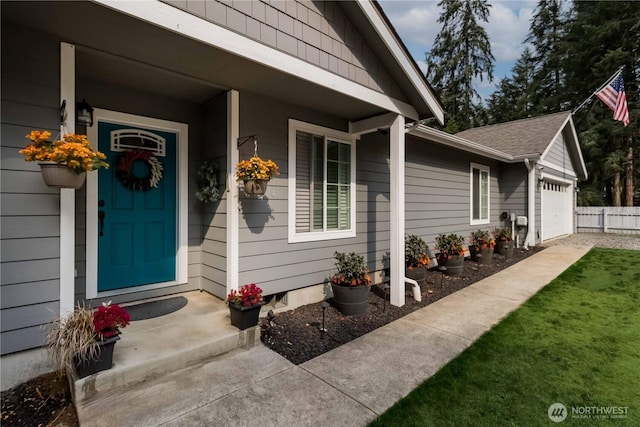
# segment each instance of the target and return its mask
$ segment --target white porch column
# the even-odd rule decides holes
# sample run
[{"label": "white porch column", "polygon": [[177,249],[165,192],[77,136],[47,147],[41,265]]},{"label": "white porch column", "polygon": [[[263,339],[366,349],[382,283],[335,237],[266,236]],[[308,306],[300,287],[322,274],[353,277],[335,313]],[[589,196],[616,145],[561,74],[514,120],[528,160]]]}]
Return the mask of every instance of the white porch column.
[{"label": "white porch column", "polygon": [[405,223],[405,191],[404,187],[405,175],[405,121],[403,116],[398,115],[394,120],[389,130],[390,144],[390,303],[396,306],[402,306],[405,302],[405,283],[404,279],[405,269],[405,251],[404,245]]},{"label": "white porch column", "polygon": [[528,213],[528,222],[526,239],[526,243],[530,246],[535,246],[536,242],[536,220],[535,216],[536,206],[536,163],[525,158],[525,165],[528,171],[527,193],[528,195],[527,199]]},{"label": "white porch column", "polygon": [[227,225],[226,234],[227,239],[226,244],[226,276],[227,282],[226,284],[227,294],[232,290],[238,290],[239,272],[239,209],[238,205],[239,201],[238,187],[235,177],[235,169],[239,159],[238,141],[239,133],[239,92],[236,90],[230,90],[227,94],[227,198],[226,212],[227,216],[226,227]]},{"label": "white porch column", "polygon": [[[59,313],[61,317],[69,313],[73,312],[75,296],[75,189],[60,189],[60,275],[59,298]],[[60,105],[65,100],[67,116],[66,125],[62,122],[60,128],[61,138],[66,133],[75,133],[75,45],[62,42],[60,48]]]}]

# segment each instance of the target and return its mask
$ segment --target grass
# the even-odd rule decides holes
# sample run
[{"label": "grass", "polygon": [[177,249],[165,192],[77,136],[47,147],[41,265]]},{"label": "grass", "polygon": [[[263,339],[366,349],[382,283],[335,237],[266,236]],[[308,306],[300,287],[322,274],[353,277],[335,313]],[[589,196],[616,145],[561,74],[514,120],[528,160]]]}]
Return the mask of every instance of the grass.
[{"label": "grass", "polygon": [[[527,426],[546,425],[589,426],[595,425],[640,426],[640,251],[609,249],[594,249],[436,374],[369,425],[374,426]],[[578,418],[571,410],[586,407],[627,407],[626,419]],[[568,408],[568,417],[559,424],[552,423],[547,414],[549,406],[557,401]]]}]

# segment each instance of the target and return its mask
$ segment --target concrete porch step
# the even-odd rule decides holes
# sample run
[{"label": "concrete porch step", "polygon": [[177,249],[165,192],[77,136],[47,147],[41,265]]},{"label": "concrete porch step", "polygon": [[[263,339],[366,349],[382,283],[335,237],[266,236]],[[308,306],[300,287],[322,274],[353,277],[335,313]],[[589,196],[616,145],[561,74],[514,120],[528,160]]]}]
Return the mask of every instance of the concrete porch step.
[{"label": "concrete porch step", "polygon": [[122,331],[121,340],[116,343],[113,358],[113,367],[108,370],[80,379],[73,373],[70,378],[73,397],[79,413],[84,405],[103,399],[108,400],[110,396],[136,385],[212,359],[218,356],[234,350],[252,348],[260,337],[259,327],[240,331],[230,324],[228,308],[223,301],[205,292],[194,291],[182,294],[188,301],[184,307],[173,313],[152,319],[134,321]]}]

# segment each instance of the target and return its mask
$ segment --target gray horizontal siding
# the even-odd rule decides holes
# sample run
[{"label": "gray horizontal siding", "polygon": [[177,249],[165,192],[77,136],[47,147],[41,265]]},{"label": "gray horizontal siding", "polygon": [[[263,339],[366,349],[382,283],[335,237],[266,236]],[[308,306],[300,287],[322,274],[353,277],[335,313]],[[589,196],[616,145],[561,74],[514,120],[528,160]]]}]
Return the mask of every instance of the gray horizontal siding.
[{"label": "gray horizontal siding", "polygon": [[[447,147],[407,136],[405,176],[405,233],[417,235],[425,240],[431,248],[435,247],[435,237],[440,234],[456,233],[467,239],[472,231],[479,229],[489,230],[501,225],[499,215],[502,210],[500,190],[498,180],[500,166],[498,162],[452,149]],[[490,167],[490,224],[470,225],[470,162]]]},{"label": "gray horizontal siding", "polygon": [[[300,243],[288,243],[287,145],[288,119],[293,118],[333,129],[344,130],[347,125],[346,121],[334,117],[330,117],[248,93],[241,93],[240,100],[241,115],[240,119],[242,135],[258,134],[260,157],[273,159],[280,167],[281,175],[271,180],[266,198],[248,197],[241,193],[240,200],[239,261],[240,271],[239,284],[256,283],[262,287],[267,295],[279,292],[301,288],[325,282],[332,273],[334,251],[355,252],[364,255],[371,270],[382,269],[382,259],[389,250],[389,196],[388,137],[380,134],[364,136],[356,145],[356,237],[352,238]],[[240,158],[247,158],[252,154],[253,146],[248,149],[242,148]]]},{"label": "gray horizontal siding", "polygon": [[[527,191],[527,170],[522,162],[517,164],[506,164],[502,165],[499,175],[499,185],[501,196],[502,210],[509,213],[513,213],[517,216],[528,216]],[[523,242],[527,232],[527,227],[516,227],[516,233],[520,238],[520,242]],[[503,222],[503,226],[511,226],[510,220]]]},{"label": "gray horizontal siding", "polygon": [[28,143],[25,137],[32,129],[49,130],[55,135],[58,124],[59,96],[59,42],[54,38],[26,28],[3,22],[2,27],[1,127],[0,200],[2,211],[0,220],[1,286],[1,353],[5,354],[43,345],[43,333],[41,326],[53,319],[58,311],[59,283],[59,218],[60,206],[59,191],[45,186],[36,163],[27,163],[17,151]]},{"label": "gray horizontal siding", "polygon": [[344,13],[339,2],[321,1],[305,1],[293,0],[268,2],[255,0],[251,1],[193,0],[177,1],[166,0],[165,2],[208,21],[224,27],[284,52],[367,87],[405,101],[406,99],[367,42],[356,30]]},{"label": "gray horizontal siding", "polygon": [[202,289],[221,298],[226,298],[226,261],[227,196],[225,179],[227,172],[227,150],[226,146],[227,134],[227,95],[223,94],[207,103],[205,107],[205,130],[211,141],[216,143],[204,145],[201,149],[203,153],[203,158],[213,158],[219,167],[218,177],[219,181],[219,190],[222,198],[219,202],[202,205],[201,231],[201,281]]}]

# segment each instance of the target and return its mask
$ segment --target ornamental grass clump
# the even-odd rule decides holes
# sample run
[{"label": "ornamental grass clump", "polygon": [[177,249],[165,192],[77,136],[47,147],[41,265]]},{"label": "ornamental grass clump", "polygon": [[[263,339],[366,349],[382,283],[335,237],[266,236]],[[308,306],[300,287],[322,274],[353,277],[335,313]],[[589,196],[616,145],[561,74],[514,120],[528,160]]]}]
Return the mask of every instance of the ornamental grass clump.
[{"label": "ornamental grass clump", "polygon": [[129,324],[129,315],[124,308],[106,303],[94,311],[79,304],[73,312],[52,322],[46,336],[46,343],[52,361],[57,370],[70,369],[77,363],[81,364],[90,360],[97,360],[100,353],[100,341],[120,334],[120,329]]},{"label": "ornamental grass clump", "polygon": [[411,270],[415,268],[424,267],[428,266],[430,262],[429,251],[429,247],[423,239],[415,235],[405,235],[405,265],[407,269]]},{"label": "ornamental grass clump", "polygon": [[238,163],[236,169],[236,175],[237,181],[253,181],[258,180],[269,181],[272,177],[280,174],[279,169],[276,163],[270,160],[264,160],[257,156],[253,156],[248,160],[243,160]]},{"label": "ornamental grass clump", "polygon": [[337,273],[331,277],[331,282],[336,285],[341,286],[369,286],[371,282],[368,269],[363,256],[357,255],[353,252],[348,254],[339,252],[335,252],[335,266],[337,270]]},{"label": "ornamental grass clump", "polygon": [[33,130],[30,134],[25,136],[33,143],[28,145],[23,149],[19,150],[19,153],[25,156],[25,161],[53,162],[65,165],[71,169],[77,174],[98,169],[102,167],[108,168],[109,164],[105,161],[106,157],[102,152],[93,149],[86,135],[70,134],[64,135],[62,140],[49,141],[51,134],[49,131],[43,131]]},{"label": "ornamental grass clump", "polygon": [[454,256],[463,256],[465,252],[464,243],[464,239],[462,236],[455,234],[440,234],[436,239],[437,248],[442,256],[444,256],[448,258]]},{"label": "ornamental grass clump", "polygon": [[240,291],[232,290],[227,296],[227,301],[230,305],[245,306],[251,306],[256,305],[261,303],[263,298],[263,290],[254,283],[250,284],[244,285],[238,290]]}]

